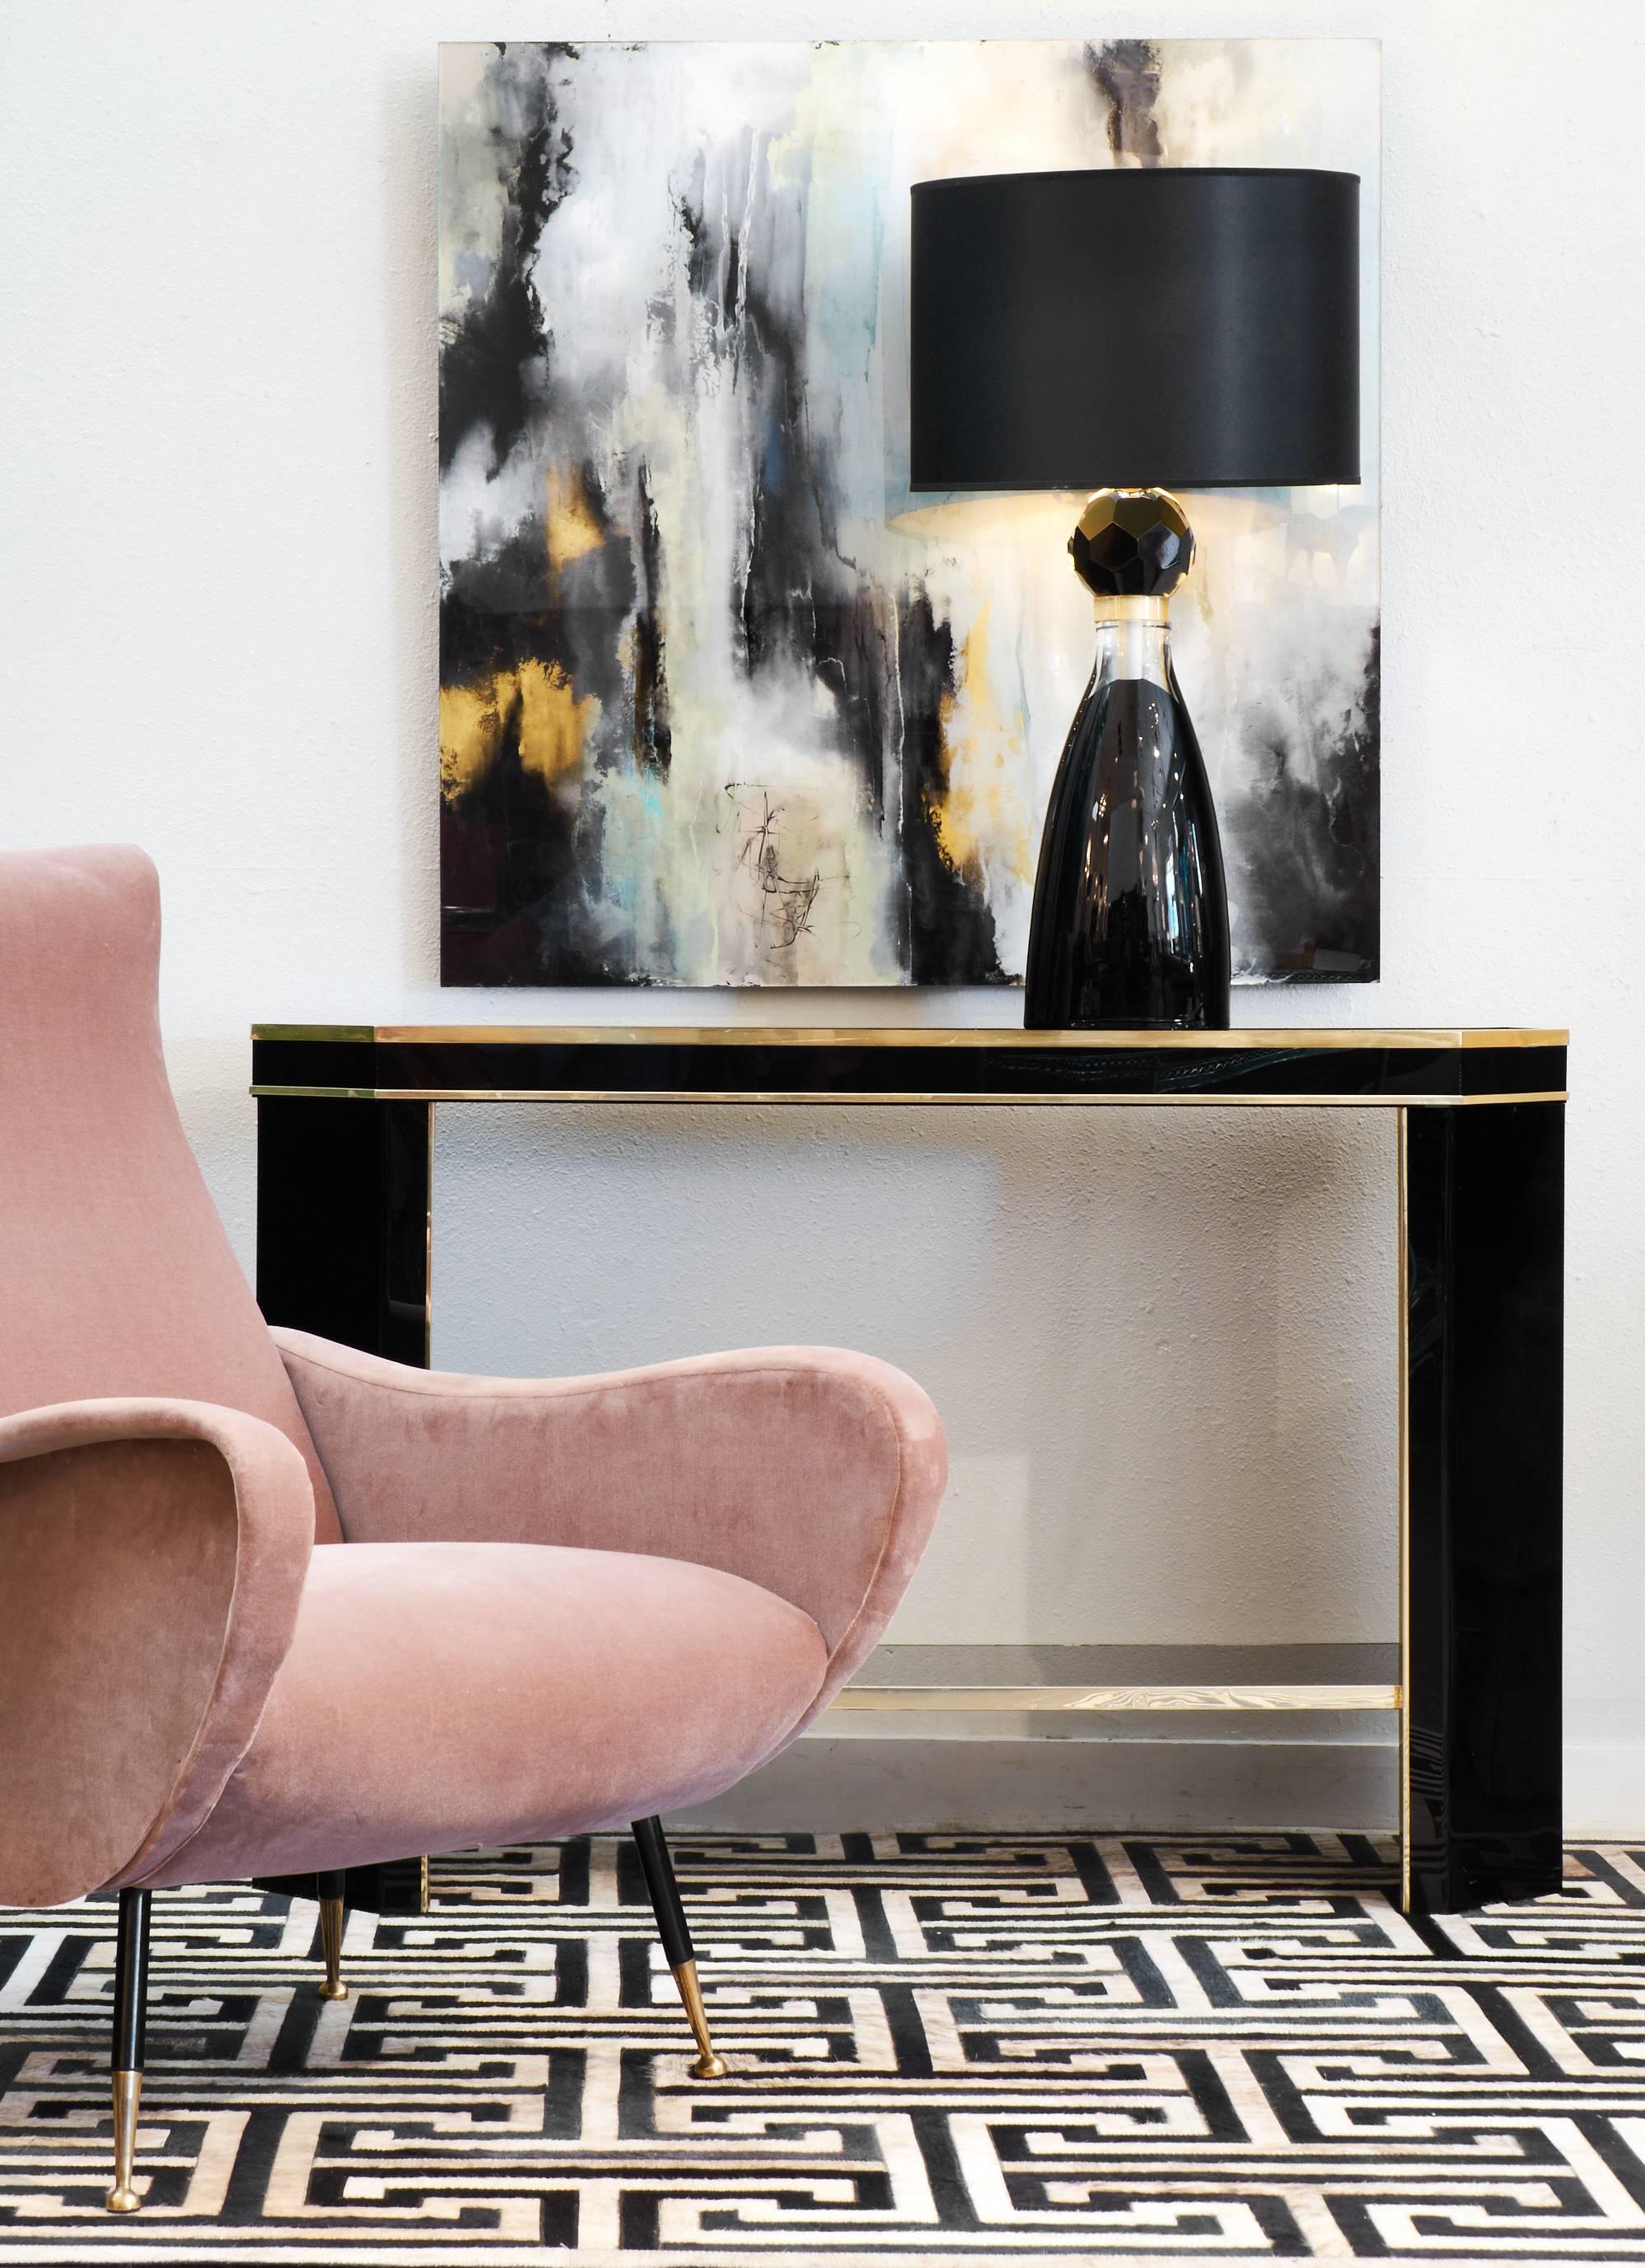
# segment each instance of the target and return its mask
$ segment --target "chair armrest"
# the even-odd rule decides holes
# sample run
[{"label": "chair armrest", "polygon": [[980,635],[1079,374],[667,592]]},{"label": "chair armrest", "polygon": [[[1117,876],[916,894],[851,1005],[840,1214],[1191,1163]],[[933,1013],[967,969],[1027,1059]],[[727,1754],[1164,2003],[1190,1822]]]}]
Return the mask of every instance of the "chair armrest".
[{"label": "chair armrest", "polygon": [[315,1531],[312,1490],[301,1453],[270,1424],[214,1404],[145,1396],[62,1403],[0,1419],[0,1896],[8,1904],[49,1905],[143,1875],[190,1837],[209,1814],[250,1741],[292,1634]]},{"label": "chair armrest", "polygon": [[713,1355],[601,1376],[543,1382],[422,1372],[283,1328],[274,1332],[332,1486],[347,1540],[522,1540],[649,1554],[696,1562],[745,1577],[802,1608],[818,1623],[831,1656],[816,1712],[873,1646],[918,1563],[946,1480],[946,1451],[938,1415],[921,1388],[888,1363],[831,1348],[775,1348]]}]

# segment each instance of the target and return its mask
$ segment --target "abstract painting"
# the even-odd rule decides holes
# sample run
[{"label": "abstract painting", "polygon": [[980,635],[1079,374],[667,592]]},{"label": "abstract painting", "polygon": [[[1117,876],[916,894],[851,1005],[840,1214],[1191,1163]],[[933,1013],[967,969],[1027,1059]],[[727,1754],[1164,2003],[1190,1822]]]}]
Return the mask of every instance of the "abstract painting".
[{"label": "abstract painting", "polygon": [[1241,980],[1372,979],[1378,955],[1377,173],[1380,59],[1374,41],[1127,40],[801,44],[466,44],[441,50],[440,421],[442,981],[455,985],[980,985],[1020,981],[1044,802],[1092,653],[1090,608],[1064,549],[1077,498],[915,497],[907,490],[907,302],[909,184],[933,176],[1087,166],[1308,165],[1362,177],[1363,481],[1355,488],[1192,497],[1200,563],[1172,607],[1177,665],[1217,794]]}]

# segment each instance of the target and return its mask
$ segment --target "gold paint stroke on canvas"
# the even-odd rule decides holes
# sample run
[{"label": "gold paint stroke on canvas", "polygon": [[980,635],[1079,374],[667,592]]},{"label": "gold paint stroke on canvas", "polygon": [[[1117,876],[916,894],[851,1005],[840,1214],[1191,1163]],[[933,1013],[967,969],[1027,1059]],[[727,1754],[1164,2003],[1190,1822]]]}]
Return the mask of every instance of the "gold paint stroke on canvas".
[{"label": "gold paint stroke on canvas", "polygon": [[566,671],[558,664],[531,660],[467,684],[440,688],[441,792],[450,801],[474,783],[495,756],[510,725],[516,729],[521,764],[548,784],[580,768],[587,740],[598,719],[601,704],[592,694],[578,697]]},{"label": "gold paint stroke on canvas", "polygon": [[962,643],[956,684],[942,695],[939,703],[943,786],[930,804],[940,852],[951,868],[977,884],[982,881],[987,863],[1002,864],[1018,882],[1032,884],[1033,856],[1029,811],[1024,792],[1025,766],[1021,733],[1005,723],[988,682],[990,606],[985,601]]},{"label": "gold paint stroke on canvas", "polygon": [[550,464],[546,479],[545,541],[551,571],[559,571],[604,545],[605,534],[588,498],[581,475],[559,464]]}]

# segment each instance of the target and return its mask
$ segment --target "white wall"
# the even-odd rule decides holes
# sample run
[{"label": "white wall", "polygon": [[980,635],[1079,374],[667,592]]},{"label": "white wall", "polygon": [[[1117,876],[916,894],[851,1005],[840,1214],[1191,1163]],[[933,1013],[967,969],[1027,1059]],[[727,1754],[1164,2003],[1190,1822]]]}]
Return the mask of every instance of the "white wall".
[{"label": "white wall", "polygon": [[[1641,51],[1634,0],[1381,0],[1381,4],[980,5],[980,0],[637,0],[536,9],[388,0],[322,10],[242,0],[12,0],[0,21],[0,841],[142,840],[167,882],[165,1023],[188,1124],[242,1250],[249,1253],[253,1163],[246,1030],[252,1019],[621,1018],[628,998],[442,995],[435,983],[433,48],[439,37],[1376,33],[1384,39],[1384,981],[1374,990],[1241,996],[1246,1020],[1568,1023],[1573,1028],[1568,1290],[1568,1647],[1572,1822],[1637,1830],[1644,1820],[1645,1182],[1641,1178]],[[441,1136],[438,1354],[454,1363],[582,1365],[766,1335],[850,1337],[909,1361],[949,1408],[958,1477],[950,1520],[903,1619],[907,1637],[1349,1636],[1391,1627],[1391,1236],[1383,1127],[1339,1120],[896,1116],[468,1121],[453,1111]],[[1012,998],[647,998],[656,1018],[1010,1019]]]}]

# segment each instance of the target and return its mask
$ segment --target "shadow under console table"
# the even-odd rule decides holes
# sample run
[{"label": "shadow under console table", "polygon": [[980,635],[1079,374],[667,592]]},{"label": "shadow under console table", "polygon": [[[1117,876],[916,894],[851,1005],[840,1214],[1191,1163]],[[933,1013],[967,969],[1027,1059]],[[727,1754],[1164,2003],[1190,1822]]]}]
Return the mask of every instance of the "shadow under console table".
[{"label": "shadow under console table", "polygon": [[[1561,1880],[1561,1681],[1565,1033],[1521,1030],[1252,1030],[1198,1034],[908,1029],[261,1027],[253,1027],[253,1088],[259,1108],[257,1292],[266,1317],[405,1362],[429,1363],[431,1107],[437,1101],[835,1102],[1390,1109],[1396,1115],[1399,1226],[1399,1648],[1376,1683],[1362,1678],[1378,1647],[1295,1649],[1318,1660],[1312,1684],[1220,1668],[1214,1685],[1186,1664],[1165,1683],[1149,1682],[1135,1649],[1080,1650],[1078,1683],[1003,1688],[993,1706],[1392,1706],[1399,1712],[1403,1897],[1407,1911],[1445,1911],[1553,1891]],[[989,1697],[901,1680],[847,1695],[857,1706],[989,1706]]]}]

